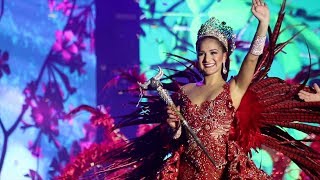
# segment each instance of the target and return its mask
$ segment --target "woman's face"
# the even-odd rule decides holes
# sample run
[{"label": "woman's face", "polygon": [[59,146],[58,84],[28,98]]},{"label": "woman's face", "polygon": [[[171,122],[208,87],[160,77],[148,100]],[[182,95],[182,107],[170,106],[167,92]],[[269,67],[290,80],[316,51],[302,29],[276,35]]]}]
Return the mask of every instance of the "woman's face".
[{"label": "woman's face", "polygon": [[220,42],[217,40],[213,38],[206,38],[200,41],[198,48],[198,56],[199,70],[206,76],[217,73],[217,72],[220,74],[222,66],[222,63],[225,62],[227,56],[226,52],[224,52],[223,48]]}]

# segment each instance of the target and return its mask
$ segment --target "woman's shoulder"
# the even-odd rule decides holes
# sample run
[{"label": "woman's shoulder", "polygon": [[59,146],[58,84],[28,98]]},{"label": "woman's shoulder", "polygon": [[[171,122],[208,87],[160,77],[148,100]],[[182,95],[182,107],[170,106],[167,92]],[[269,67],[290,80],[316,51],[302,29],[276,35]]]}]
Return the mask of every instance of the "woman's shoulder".
[{"label": "woman's shoulder", "polygon": [[185,92],[189,91],[193,89],[195,87],[196,83],[189,83],[187,84],[186,84],[180,87],[181,90]]},{"label": "woman's shoulder", "polygon": [[181,86],[179,86],[179,89],[172,94],[172,99],[177,103],[180,101],[178,100],[182,100],[185,95],[191,91],[193,85],[194,87],[195,83],[189,83]]}]

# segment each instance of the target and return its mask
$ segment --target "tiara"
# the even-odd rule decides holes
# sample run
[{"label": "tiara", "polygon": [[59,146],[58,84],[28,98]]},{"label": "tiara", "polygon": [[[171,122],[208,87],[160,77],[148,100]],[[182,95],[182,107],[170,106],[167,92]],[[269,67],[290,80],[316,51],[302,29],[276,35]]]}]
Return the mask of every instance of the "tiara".
[{"label": "tiara", "polygon": [[[227,51],[230,50],[230,52],[233,52],[236,47],[235,44],[235,34],[233,34],[233,31],[231,27],[226,25],[226,23],[225,22],[221,22],[217,19],[213,17],[211,17],[211,18],[201,25],[200,29],[199,29],[197,38],[198,40],[203,37],[206,37],[211,36],[217,38],[223,45],[226,49]],[[228,43],[230,48],[229,50],[228,45]]]}]

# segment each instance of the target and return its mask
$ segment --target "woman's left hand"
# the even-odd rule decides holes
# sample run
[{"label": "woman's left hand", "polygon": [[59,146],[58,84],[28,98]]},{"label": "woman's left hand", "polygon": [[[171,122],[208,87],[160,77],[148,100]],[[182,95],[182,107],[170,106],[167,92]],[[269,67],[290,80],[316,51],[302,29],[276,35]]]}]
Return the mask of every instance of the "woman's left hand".
[{"label": "woman's left hand", "polygon": [[270,16],[270,14],[268,6],[262,1],[264,0],[252,0],[252,9],[251,7],[252,12],[257,19],[262,23],[264,23],[269,24]]},{"label": "woman's left hand", "polygon": [[305,101],[306,102],[311,102],[320,101],[320,89],[319,87],[315,82],[314,86],[314,90],[315,88],[316,93],[311,93],[301,90],[298,94],[299,98]]}]

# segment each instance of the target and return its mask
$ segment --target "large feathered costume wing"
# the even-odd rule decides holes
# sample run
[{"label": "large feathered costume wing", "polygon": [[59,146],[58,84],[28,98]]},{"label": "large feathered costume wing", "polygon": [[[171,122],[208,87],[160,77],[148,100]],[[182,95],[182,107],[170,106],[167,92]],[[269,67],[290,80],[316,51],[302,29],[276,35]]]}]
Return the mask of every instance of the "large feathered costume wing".
[{"label": "large feathered costume wing", "polygon": [[276,54],[280,52],[299,32],[286,42],[277,44],[277,41],[284,16],[285,1],[283,1],[275,28],[269,37],[269,43],[260,57],[252,83],[245,94],[237,111],[235,124],[236,130],[236,136],[239,143],[245,151],[249,152],[251,148],[261,147],[263,145],[282,153],[293,161],[310,177],[315,178],[320,177],[320,153],[305,144],[315,141],[315,139],[299,140],[295,139],[287,133],[285,128],[292,128],[303,132],[310,135],[320,135],[320,102],[305,102],[299,99],[297,95],[300,90],[314,91],[305,87],[308,78],[300,85],[292,85],[278,78],[271,78],[266,76],[269,70]]}]

